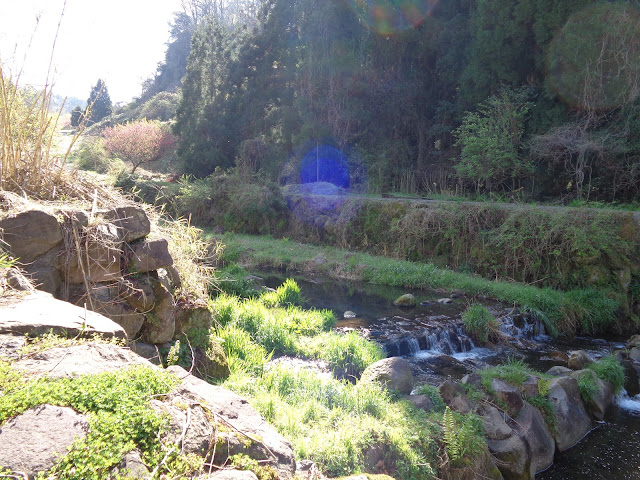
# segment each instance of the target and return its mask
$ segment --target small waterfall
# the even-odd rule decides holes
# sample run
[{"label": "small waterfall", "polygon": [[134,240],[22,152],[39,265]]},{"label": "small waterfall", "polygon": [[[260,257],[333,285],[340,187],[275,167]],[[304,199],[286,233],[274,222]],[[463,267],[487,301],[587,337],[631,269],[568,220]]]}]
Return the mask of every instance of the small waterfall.
[{"label": "small waterfall", "polygon": [[630,411],[637,413],[640,413],[640,394],[630,398],[625,389],[622,392],[615,397],[614,402],[621,408],[625,410]]},{"label": "small waterfall", "polygon": [[383,344],[388,356],[406,356],[419,354],[421,352],[431,352],[442,355],[453,355],[459,353],[465,353],[475,348],[473,341],[467,336],[463,328],[458,322],[450,321],[451,322],[445,323],[427,325],[418,331],[406,332],[402,335],[392,336],[384,341]]}]

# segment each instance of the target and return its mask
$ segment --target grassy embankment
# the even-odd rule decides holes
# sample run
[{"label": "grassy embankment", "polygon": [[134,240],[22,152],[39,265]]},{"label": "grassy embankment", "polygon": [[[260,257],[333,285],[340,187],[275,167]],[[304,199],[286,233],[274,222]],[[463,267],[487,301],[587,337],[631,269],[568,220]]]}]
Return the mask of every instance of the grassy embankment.
[{"label": "grassy embankment", "polygon": [[293,271],[320,273],[384,285],[419,288],[444,289],[462,289],[469,295],[483,295],[526,308],[541,316],[550,332],[557,333],[573,330],[579,321],[585,331],[596,331],[615,320],[616,302],[595,291],[579,290],[565,292],[547,287],[543,288],[513,282],[491,281],[481,277],[436,267],[431,263],[412,262],[330,247],[323,247],[263,236],[226,234],[216,237],[226,246],[221,260],[229,262],[240,262],[248,268],[282,268]]}]

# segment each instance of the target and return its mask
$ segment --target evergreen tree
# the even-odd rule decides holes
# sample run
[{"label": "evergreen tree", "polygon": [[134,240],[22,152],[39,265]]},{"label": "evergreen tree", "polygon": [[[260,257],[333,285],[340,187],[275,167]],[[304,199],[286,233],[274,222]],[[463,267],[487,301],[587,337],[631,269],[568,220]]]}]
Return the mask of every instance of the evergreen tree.
[{"label": "evergreen tree", "polygon": [[94,123],[99,121],[112,113],[112,104],[105,82],[100,78],[92,89],[89,97],[87,101],[89,116],[88,119],[89,123]]},{"label": "evergreen tree", "polygon": [[78,127],[82,122],[84,118],[84,113],[80,106],[77,106],[72,110],[71,115],[71,126],[74,127]]}]

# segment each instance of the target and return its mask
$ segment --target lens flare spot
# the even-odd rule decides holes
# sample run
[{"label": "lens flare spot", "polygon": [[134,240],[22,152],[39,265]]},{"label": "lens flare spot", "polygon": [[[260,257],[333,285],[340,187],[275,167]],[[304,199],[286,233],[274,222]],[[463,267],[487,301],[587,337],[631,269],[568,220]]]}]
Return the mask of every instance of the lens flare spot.
[{"label": "lens flare spot", "polygon": [[577,108],[598,111],[614,109],[636,98],[640,93],[640,10],[626,2],[596,4],[571,16],[563,28],[551,42],[546,62],[548,83],[557,95],[570,105]]},{"label": "lens flare spot", "polygon": [[352,7],[356,12],[362,21],[372,30],[383,35],[390,35],[414,28],[421,24],[425,18],[429,15],[437,4],[439,0],[350,0]]},{"label": "lens flare spot", "polygon": [[319,145],[307,153],[302,160],[300,178],[300,183],[304,184],[322,182],[327,182],[342,188],[349,189],[350,183],[349,168],[347,158],[339,149],[325,145]]}]

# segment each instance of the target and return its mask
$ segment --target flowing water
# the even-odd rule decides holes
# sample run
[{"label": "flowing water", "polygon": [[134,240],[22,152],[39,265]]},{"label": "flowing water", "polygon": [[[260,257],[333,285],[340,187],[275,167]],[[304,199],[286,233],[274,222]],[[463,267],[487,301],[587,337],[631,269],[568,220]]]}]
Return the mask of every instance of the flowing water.
[{"label": "flowing water", "polygon": [[[540,323],[507,305],[481,298],[472,300],[481,302],[502,321],[501,330],[511,338],[510,342],[496,350],[478,348],[465,333],[460,316],[472,301],[460,292],[417,290],[375,286],[322,278],[313,280],[296,278],[308,307],[332,309],[338,319],[336,329],[344,331],[355,330],[382,345],[389,356],[401,355],[410,362],[417,383],[437,384],[448,378],[459,379],[467,373],[487,365],[497,365],[510,355],[522,358],[533,368],[543,372],[560,363],[556,358],[563,353],[580,349],[587,351],[592,358],[599,358],[624,345],[619,342],[587,338],[575,338],[570,341],[556,340],[546,336]],[[592,480],[640,480],[640,395],[634,398],[620,395],[602,423],[598,423],[588,436],[566,452],[557,454],[552,467],[535,477],[544,480],[568,480],[588,478]],[[411,309],[402,309],[393,305],[393,300],[405,293],[413,293],[419,305]],[[284,276],[261,272],[267,286],[274,288],[282,283]],[[451,303],[438,303],[442,298],[448,298]]]}]

